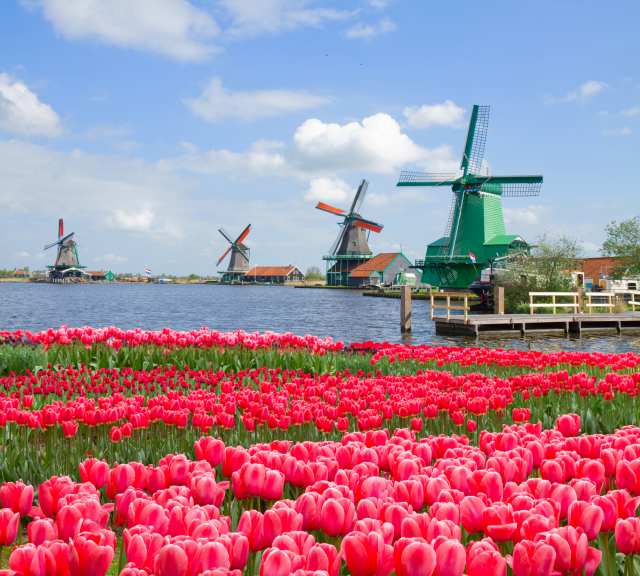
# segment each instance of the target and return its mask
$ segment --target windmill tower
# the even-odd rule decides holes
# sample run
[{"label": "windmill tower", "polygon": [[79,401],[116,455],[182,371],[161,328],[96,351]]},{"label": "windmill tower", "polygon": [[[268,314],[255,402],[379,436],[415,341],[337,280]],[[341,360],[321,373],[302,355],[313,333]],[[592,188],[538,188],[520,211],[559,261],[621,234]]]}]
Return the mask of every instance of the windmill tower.
[{"label": "windmill tower", "polygon": [[537,175],[513,176],[493,176],[483,173],[483,163],[489,117],[489,106],[474,105],[472,111],[459,173],[429,173],[406,171],[401,173],[397,186],[451,186],[453,196],[444,236],[428,245],[424,261],[416,261],[416,267],[423,269],[422,282],[445,288],[465,289],[494,261],[516,251],[528,250],[529,246],[520,236],[506,233],[502,204],[502,197],[527,197],[539,195],[544,177]]},{"label": "windmill tower", "polygon": [[55,281],[60,280],[65,277],[81,275],[84,267],[80,265],[76,242],[73,240],[74,232],[64,235],[64,223],[61,217],[58,222],[58,239],[50,244],[44,246],[43,250],[47,250],[57,245],[57,253],[55,262],[52,266],[48,266],[50,279]]},{"label": "windmill tower", "polygon": [[332,246],[328,255],[323,256],[327,266],[326,276],[328,286],[347,286],[349,282],[349,272],[373,256],[368,244],[369,232],[379,233],[383,229],[382,225],[362,217],[360,212],[369,183],[363,179],[353,199],[350,209],[346,211],[332,206],[323,202],[318,202],[317,209],[342,217],[341,228],[337,238]]},{"label": "windmill tower", "polygon": [[251,224],[248,224],[234,242],[228,234],[222,227],[218,231],[230,245],[218,260],[217,265],[219,266],[229,253],[231,253],[227,269],[222,274],[222,282],[227,283],[232,283],[240,281],[249,269],[250,250],[243,242],[249,234],[251,229]]}]

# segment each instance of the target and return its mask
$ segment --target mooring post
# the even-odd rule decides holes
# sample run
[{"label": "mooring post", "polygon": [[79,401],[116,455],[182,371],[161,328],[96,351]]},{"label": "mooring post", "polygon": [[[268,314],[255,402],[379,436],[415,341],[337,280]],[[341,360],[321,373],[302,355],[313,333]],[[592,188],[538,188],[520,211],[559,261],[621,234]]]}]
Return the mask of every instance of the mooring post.
[{"label": "mooring post", "polygon": [[[584,304],[584,295],[585,297],[584,288],[580,286],[577,290],[577,313],[581,313],[583,312]],[[587,312],[591,312],[590,308]]]},{"label": "mooring post", "polygon": [[495,293],[494,294],[494,314],[504,315],[505,311],[504,298],[504,286],[495,286],[494,289]]},{"label": "mooring post", "polygon": [[412,303],[411,286],[401,286],[400,318],[401,328],[401,333],[411,332]]}]

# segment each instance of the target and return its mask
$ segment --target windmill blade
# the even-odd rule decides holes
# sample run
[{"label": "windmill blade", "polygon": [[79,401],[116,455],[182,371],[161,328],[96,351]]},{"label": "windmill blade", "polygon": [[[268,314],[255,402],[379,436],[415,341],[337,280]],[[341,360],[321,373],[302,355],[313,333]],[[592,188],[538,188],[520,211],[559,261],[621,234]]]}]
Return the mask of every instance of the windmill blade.
[{"label": "windmill blade", "polygon": [[494,176],[485,178],[480,182],[480,189],[482,192],[499,195],[506,197],[528,197],[539,196],[543,181],[543,177],[538,175],[526,175],[524,176]]},{"label": "windmill blade", "polygon": [[471,116],[461,166],[465,175],[469,173],[474,174],[480,173],[481,168],[484,157],[489,118],[490,106],[484,106],[474,105]]},{"label": "windmill blade", "polygon": [[249,235],[251,228],[251,224],[248,224],[242,232],[238,237],[235,242],[236,245],[241,244],[245,238]]},{"label": "windmill blade", "polygon": [[340,246],[348,228],[351,224],[348,222],[340,225],[341,229],[338,236],[334,242],[330,250],[330,255],[335,255]]},{"label": "windmill blade", "polygon": [[350,209],[349,213],[352,214],[359,212],[361,206],[364,200],[368,186],[368,180],[363,179],[361,183],[358,188]]},{"label": "windmill blade", "polygon": [[317,209],[337,215],[345,215],[346,213],[344,210],[334,207],[328,204],[322,202],[318,202],[317,206],[316,204],[316,209]]},{"label": "windmill blade", "polygon": [[222,228],[219,228],[218,230],[221,235],[231,244],[233,244],[233,241],[226,231]]},{"label": "windmill blade", "polygon": [[229,246],[218,260],[217,263],[217,265],[221,265],[220,264],[225,258],[231,250],[233,246]]},{"label": "windmill blade", "polygon": [[503,197],[532,197],[539,196],[541,191],[542,182],[534,183],[493,183],[489,182],[481,186],[480,190],[487,193],[499,195]]},{"label": "windmill blade", "polygon": [[372,221],[360,218],[353,219],[353,225],[356,227],[366,229],[376,233],[380,233],[383,229],[383,225],[377,223]]},{"label": "windmill blade", "polygon": [[55,241],[51,243],[44,246],[43,250],[46,250],[52,247],[57,245],[61,245],[67,240],[71,238],[74,234],[74,231],[66,236],[62,237]]},{"label": "windmill blade", "polygon": [[64,223],[62,218],[60,218],[58,222],[58,238],[60,238],[64,236]]},{"label": "windmill blade", "polygon": [[398,181],[397,186],[451,186],[457,183],[458,177],[459,175],[455,173],[432,173],[417,171],[402,171]]}]

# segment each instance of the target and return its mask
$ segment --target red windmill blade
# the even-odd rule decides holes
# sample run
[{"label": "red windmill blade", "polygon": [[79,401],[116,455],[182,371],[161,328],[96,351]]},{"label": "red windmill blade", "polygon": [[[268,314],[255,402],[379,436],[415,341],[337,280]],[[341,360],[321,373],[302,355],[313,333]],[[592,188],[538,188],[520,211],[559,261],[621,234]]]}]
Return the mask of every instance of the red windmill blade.
[{"label": "red windmill blade", "polygon": [[318,202],[316,206],[316,210],[317,209],[337,215],[345,215],[346,213],[344,210],[337,208],[323,202]]},{"label": "red windmill blade", "polygon": [[221,265],[220,264],[225,258],[231,250],[233,246],[229,246],[218,260],[217,263],[217,265]]},{"label": "red windmill blade", "polygon": [[354,219],[353,226],[360,228],[366,229],[376,233],[380,233],[384,226],[371,221],[362,219]]}]

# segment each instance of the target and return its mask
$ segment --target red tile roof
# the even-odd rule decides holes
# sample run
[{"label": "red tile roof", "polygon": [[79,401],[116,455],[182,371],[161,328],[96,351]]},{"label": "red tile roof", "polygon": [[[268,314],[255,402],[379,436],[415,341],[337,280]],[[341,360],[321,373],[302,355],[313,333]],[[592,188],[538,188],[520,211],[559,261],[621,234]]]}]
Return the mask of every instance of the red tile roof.
[{"label": "red tile roof", "polygon": [[258,276],[262,277],[267,276],[287,276],[292,273],[296,272],[296,268],[291,265],[286,266],[256,266],[250,269],[245,275],[248,276]]},{"label": "red tile roof", "polygon": [[351,277],[362,278],[369,277],[372,273],[384,271],[387,267],[396,257],[400,256],[400,253],[380,253],[352,270],[350,274]]}]

